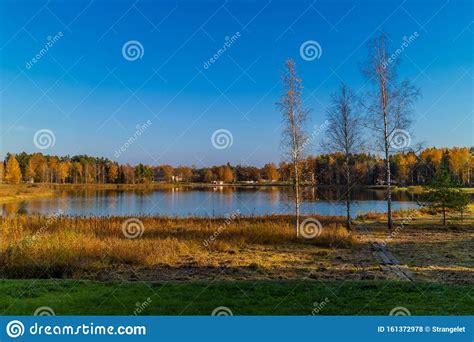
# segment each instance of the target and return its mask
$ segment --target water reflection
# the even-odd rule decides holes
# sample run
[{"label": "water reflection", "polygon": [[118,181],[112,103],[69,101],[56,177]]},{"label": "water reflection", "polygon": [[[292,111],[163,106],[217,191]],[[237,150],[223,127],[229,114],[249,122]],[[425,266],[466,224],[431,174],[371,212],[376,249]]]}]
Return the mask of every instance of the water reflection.
[{"label": "water reflection", "polygon": [[[220,216],[227,215],[238,210],[244,215],[279,214],[292,212],[293,193],[289,187],[237,187],[214,186],[210,187],[175,187],[167,189],[129,190],[94,190],[88,189],[69,191],[61,191],[55,197],[34,199],[29,201],[4,204],[0,206],[0,214],[21,213],[29,213],[54,214],[60,210],[66,214],[73,215],[127,215]],[[302,194],[303,201],[302,212],[308,214],[315,213],[325,215],[344,215],[344,205],[341,201],[344,195],[344,189],[336,189],[308,187],[303,189]],[[359,190],[352,193],[354,201],[352,215],[369,211],[386,211],[386,206],[384,200],[385,195],[383,190]],[[398,192],[393,195],[394,209],[417,207],[414,196],[405,192]]]}]

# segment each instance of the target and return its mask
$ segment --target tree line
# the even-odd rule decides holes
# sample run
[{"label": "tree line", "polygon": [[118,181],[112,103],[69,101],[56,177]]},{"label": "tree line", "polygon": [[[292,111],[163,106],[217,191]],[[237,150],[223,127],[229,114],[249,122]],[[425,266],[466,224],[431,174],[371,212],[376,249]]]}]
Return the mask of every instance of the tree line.
[{"label": "tree line", "polygon": [[[18,154],[8,154],[0,164],[0,182],[15,184],[22,182],[41,183],[103,184],[107,183],[120,184],[134,184],[154,182],[187,183],[201,183],[276,182],[288,183],[292,181],[294,170],[289,162],[283,161],[278,164],[269,163],[261,167],[228,164],[224,165],[208,167],[160,165],[156,166],[140,164],[133,166],[126,164],[121,164],[106,158],[93,157],[85,155],[73,156],[53,156],[36,153],[30,154],[23,152]],[[474,186],[474,157],[474,147],[433,148],[425,149],[418,153],[412,152],[400,152],[390,156],[390,167],[394,182],[400,186],[425,185],[430,184],[441,167],[445,164],[451,177],[464,186]],[[309,185],[344,186],[346,177],[345,162],[349,164],[357,184],[363,186],[379,185],[384,184],[385,177],[384,168],[384,159],[374,154],[359,153],[350,156],[348,162],[344,154],[336,152],[306,157],[298,163],[301,174],[301,183]]]}]

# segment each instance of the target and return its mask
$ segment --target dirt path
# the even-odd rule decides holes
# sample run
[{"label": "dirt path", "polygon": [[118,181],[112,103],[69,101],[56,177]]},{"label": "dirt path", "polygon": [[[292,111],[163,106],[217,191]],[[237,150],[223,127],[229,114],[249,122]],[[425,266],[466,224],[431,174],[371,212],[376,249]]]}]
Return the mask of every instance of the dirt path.
[{"label": "dirt path", "polygon": [[406,281],[414,281],[414,276],[406,265],[401,265],[399,260],[395,258],[385,245],[371,239],[372,235],[371,230],[366,226],[361,224],[356,227],[359,232],[369,237],[369,245],[372,252],[376,259],[379,259],[381,267],[384,272],[389,273],[395,274],[399,279]]}]

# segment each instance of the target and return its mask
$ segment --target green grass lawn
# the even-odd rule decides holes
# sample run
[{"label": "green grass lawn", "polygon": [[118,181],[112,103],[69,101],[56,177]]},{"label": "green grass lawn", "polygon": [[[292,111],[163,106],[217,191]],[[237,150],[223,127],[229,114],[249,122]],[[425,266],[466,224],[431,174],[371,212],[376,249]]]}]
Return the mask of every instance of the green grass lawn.
[{"label": "green grass lawn", "polygon": [[394,307],[405,307],[414,315],[474,315],[474,286],[464,285],[448,285],[429,283],[414,283],[379,281],[338,282],[296,281],[277,282],[273,281],[193,282],[144,283],[146,282],[107,283],[67,280],[1,280],[0,285],[0,315],[32,315],[37,308],[44,306],[52,308],[57,315],[132,315],[136,313],[142,315],[209,315],[217,307],[226,306],[236,315],[311,315],[314,309],[319,308],[318,315],[387,315]]}]

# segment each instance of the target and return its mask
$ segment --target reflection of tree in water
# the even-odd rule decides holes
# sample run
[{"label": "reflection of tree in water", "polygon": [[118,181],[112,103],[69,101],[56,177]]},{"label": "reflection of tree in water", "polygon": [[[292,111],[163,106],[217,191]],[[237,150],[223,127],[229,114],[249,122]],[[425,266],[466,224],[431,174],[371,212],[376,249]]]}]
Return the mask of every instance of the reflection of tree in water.
[{"label": "reflection of tree in water", "polygon": [[[87,189],[60,191],[54,196],[4,204],[0,208],[2,214],[20,213],[27,214],[37,213],[46,214],[51,214],[60,210],[66,214],[77,215],[180,215],[219,216],[231,213],[238,209],[244,215],[287,214],[293,212],[293,205],[294,193],[291,187],[279,186],[264,187],[260,186],[218,186],[190,187],[174,186],[163,189],[128,189],[124,190],[110,189]],[[306,214],[341,215],[341,201],[344,197],[344,189],[335,187],[330,188],[306,186],[302,190],[302,213]],[[370,211],[384,211],[385,190],[381,189],[355,189],[352,195],[354,199],[354,214]],[[397,208],[407,208],[412,207],[417,196],[400,190],[393,195]]]},{"label": "reflection of tree in water", "polygon": [[21,202],[16,202],[6,203],[2,205],[2,209],[1,211],[2,215],[19,214],[27,214],[28,212],[25,201]]}]

